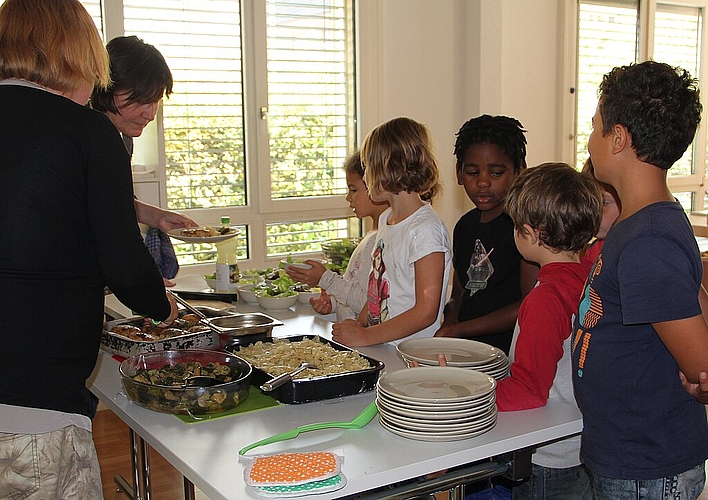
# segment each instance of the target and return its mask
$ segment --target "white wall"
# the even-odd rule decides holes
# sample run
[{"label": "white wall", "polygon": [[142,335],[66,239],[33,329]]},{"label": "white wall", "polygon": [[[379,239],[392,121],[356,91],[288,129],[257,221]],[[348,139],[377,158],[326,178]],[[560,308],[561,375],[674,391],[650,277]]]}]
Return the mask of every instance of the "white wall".
[{"label": "white wall", "polygon": [[483,113],[508,115],[519,119],[528,131],[528,163],[532,166],[545,161],[559,160],[564,135],[560,126],[563,65],[562,34],[563,0],[360,0],[360,127],[363,135],[380,123],[397,116],[408,116],[425,124],[432,133],[441,170],[444,192],[433,205],[451,230],[459,217],[472,206],[455,179],[453,149],[456,131],[468,119]]}]

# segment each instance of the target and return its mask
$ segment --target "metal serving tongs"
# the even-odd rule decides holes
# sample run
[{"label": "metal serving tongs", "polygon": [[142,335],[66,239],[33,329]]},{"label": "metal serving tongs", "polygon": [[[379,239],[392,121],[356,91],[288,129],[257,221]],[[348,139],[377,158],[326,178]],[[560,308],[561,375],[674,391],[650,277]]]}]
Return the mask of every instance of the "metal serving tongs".
[{"label": "metal serving tongs", "polygon": [[372,401],[362,412],[349,422],[327,422],[308,424],[274,435],[251,444],[239,450],[238,455],[243,455],[250,450],[254,448],[273,443],[288,440],[297,437],[300,433],[304,432],[330,428],[359,429],[367,425],[375,416],[378,410],[376,405],[376,401]]},{"label": "metal serving tongs", "polygon": [[167,293],[175,299],[178,303],[182,305],[188,310],[196,315],[200,318],[200,323],[208,327],[216,333],[222,333],[221,329],[217,326],[211,323],[208,317],[201,311],[195,307],[175,293],[170,290],[166,290]]}]

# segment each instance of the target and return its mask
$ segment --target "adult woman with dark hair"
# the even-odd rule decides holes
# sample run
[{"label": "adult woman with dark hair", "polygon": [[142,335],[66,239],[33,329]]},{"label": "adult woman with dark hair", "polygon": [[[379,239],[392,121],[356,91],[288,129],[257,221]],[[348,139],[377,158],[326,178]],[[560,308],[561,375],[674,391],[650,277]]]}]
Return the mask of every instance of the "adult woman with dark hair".
[{"label": "adult woman with dark hair", "polygon": [[123,304],[168,326],[178,314],[176,304],[166,296],[160,272],[141,239],[135,213],[128,155],[113,125],[104,115],[85,107],[94,85],[106,86],[110,79],[106,52],[92,19],[78,0],[6,0],[0,8],[0,101],[4,116],[0,123],[0,229],[4,239],[0,249],[0,303],[17,320],[0,331],[0,423],[0,462],[6,466],[0,477],[0,498],[102,498],[100,472],[91,434],[91,420],[96,410],[96,399],[85,386],[95,365],[102,331],[104,287],[109,286]]},{"label": "adult woman with dark hair", "polygon": [[[161,101],[172,93],[173,81],[171,72],[164,58],[158,49],[135,36],[123,36],[112,39],[106,46],[110,63],[110,82],[108,86],[96,86],[91,96],[91,107],[105,113],[121,134],[127,149],[132,157],[133,145],[133,138],[140,136],[147,125],[154,120]],[[169,238],[165,233],[172,229],[199,225],[190,218],[177,212],[165,210],[136,199],[135,204],[138,221],[150,227],[147,231],[146,242],[162,273],[165,278],[172,278],[177,274],[178,266]]]}]

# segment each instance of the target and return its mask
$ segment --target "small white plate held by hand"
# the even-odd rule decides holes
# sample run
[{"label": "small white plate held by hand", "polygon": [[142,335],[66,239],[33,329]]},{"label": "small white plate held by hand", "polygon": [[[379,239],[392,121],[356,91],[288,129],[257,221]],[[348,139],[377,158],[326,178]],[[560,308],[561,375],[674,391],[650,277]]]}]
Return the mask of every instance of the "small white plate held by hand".
[{"label": "small white plate held by hand", "polygon": [[310,258],[306,258],[298,261],[288,262],[288,259],[281,259],[280,263],[282,264],[283,268],[287,271],[289,267],[304,269],[311,269],[313,266],[302,261],[303,260],[310,260],[318,262],[324,265],[328,262],[324,259]]}]

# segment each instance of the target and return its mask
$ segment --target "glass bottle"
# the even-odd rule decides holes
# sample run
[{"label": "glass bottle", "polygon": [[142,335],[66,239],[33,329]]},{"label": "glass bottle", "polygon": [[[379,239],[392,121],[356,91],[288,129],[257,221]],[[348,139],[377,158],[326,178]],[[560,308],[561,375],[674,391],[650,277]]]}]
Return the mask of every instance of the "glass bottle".
[{"label": "glass bottle", "polygon": [[[236,252],[238,241],[237,234],[234,234],[231,238],[215,243],[217,251],[216,266],[216,292],[226,292],[230,291],[230,283],[238,280],[239,271]],[[221,216],[221,222],[222,228],[228,228],[230,225],[230,216]]]}]

